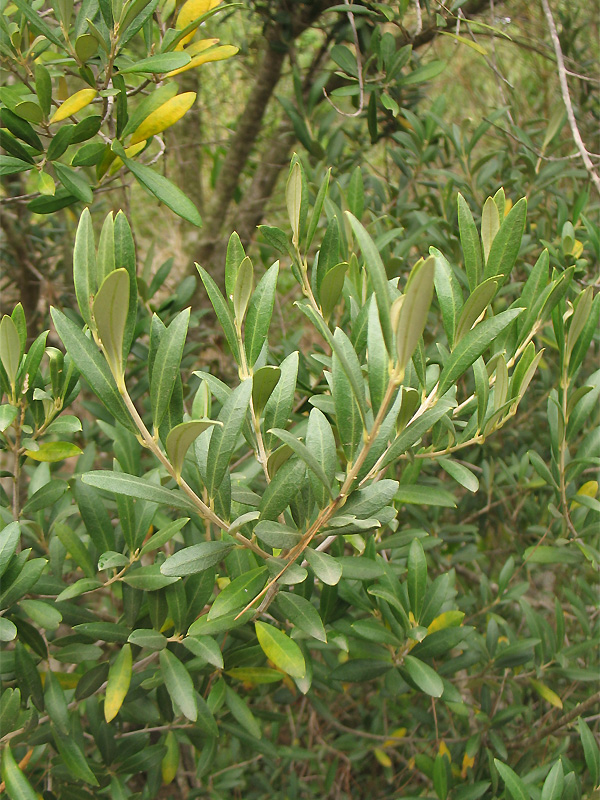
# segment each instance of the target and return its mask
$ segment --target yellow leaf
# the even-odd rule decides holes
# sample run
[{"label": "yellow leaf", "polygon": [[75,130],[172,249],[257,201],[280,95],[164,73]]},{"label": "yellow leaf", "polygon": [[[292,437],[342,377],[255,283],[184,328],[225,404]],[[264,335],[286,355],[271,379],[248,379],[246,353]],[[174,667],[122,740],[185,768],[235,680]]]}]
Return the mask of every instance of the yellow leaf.
[{"label": "yellow leaf", "polygon": [[[183,5],[179,13],[176,23],[176,30],[182,30],[195,20],[197,19],[220,4],[221,0],[188,0]],[[194,36],[195,30],[180,41],[176,49],[181,49],[185,43],[189,41]]]},{"label": "yellow leaf", "polygon": [[223,591],[230,582],[230,579],[227,577],[220,577],[218,578],[217,579],[217,584],[221,592],[222,591]]},{"label": "yellow leaf", "polygon": [[104,707],[104,714],[106,722],[110,722],[118,713],[126,696],[130,684],[132,673],[132,654],[130,644],[126,644],[122,647],[121,651],[109,669]]},{"label": "yellow leaf", "polygon": [[513,204],[512,200],[510,198],[506,198],[505,202],[504,211],[504,217],[506,217],[512,208]]},{"label": "yellow leaf", "polygon": [[434,619],[428,627],[428,633],[430,634],[436,631],[451,627],[456,627],[460,625],[465,615],[464,612],[453,610],[444,612]]},{"label": "yellow leaf", "polygon": [[173,731],[169,730],[165,737],[164,744],[167,748],[167,750],[161,764],[161,768],[163,785],[168,785],[173,781],[176,775],[179,764],[179,746],[175,735]]},{"label": "yellow leaf", "polygon": [[[592,480],[583,484],[579,489],[575,495],[584,496],[595,498],[598,492],[599,485],[597,481]],[[574,500],[573,500],[571,504],[571,510],[573,510],[581,505]]]},{"label": "yellow leaf", "polygon": [[378,762],[384,767],[392,767],[392,762],[389,756],[382,750],[376,747],[373,752]]},{"label": "yellow leaf", "polygon": [[474,765],[475,761],[474,756],[470,756],[465,752],[462,763],[461,776],[463,779],[467,779],[467,773],[468,769],[472,769]]},{"label": "yellow leaf", "polygon": [[[126,157],[133,157],[138,153],[143,150],[146,144],[146,140],[144,140],[133,146],[128,147],[125,151]],[[116,157],[111,164],[108,171],[108,176],[112,176],[123,166],[123,162],[120,157]]]},{"label": "yellow leaf", "polygon": [[185,53],[190,55],[190,57],[194,57],[200,53],[217,44],[220,40],[217,38],[211,38],[207,39],[203,39],[192,43],[185,49]]},{"label": "yellow leaf", "polygon": [[130,145],[134,145],[155,135],[163,131],[171,126],[184,116],[194,103],[196,98],[196,92],[185,92],[172,98],[162,105],[148,116],[134,132],[130,141]]},{"label": "yellow leaf", "polygon": [[80,90],[64,101],[54,113],[49,121],[51,123],[61,121],[76,113],[91,103],[97,93],[95,89],[90,88]]},{"label": "yellow leaf", "polygon": [[231,45],[221,45],[196,56],[186,65],[168,73],[164,77],[166,78],[174,76],[201,65],[205,63],[218,61],[227,59],[235,55],[240,49]]},{"label": "yellow leaf", "polygon": [[451,763],[452,759],[451,754],[445,742],[442,740],[439,747],[439,751],[438,751],[440,756],[446,755]]},{"label": "yellow leaf", "polygon": [[572,250],[571,254],[576,259],[580,257],[582,253],[583,249],[583,244],[580,240],[575,240]]},{"label": "yellow leaf", "polygon": [[562,710],[563,704],[559,696],[543,683],[532,679],[531,683],[533,687],[539,695],[553,706]]},{"label": "yellow leaf", "polygon": [[404,728],[398,728],[391,732],[390,737],[394,737],[388,739],[384,742],[383,747],[385,748],[398,745],[398,739],[404,738],[408,729]]}]

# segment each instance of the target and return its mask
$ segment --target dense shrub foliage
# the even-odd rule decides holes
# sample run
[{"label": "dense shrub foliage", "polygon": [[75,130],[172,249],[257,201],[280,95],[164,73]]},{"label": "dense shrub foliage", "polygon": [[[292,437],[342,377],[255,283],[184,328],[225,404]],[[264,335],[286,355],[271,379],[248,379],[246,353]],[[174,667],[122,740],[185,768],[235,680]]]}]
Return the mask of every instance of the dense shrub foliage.
[{"label": "dense shrub foliage", "polygon": [[[225,297],[202,266],[197,266],[239,374],[229,386],[197,363],[182,373],[190,310],[165,309],[160,316],[138,296],[134,240],[124,214],[105,218],[97,244],[89,211],[81,216],[74,248],[75,308],[52,311],[53,323],[66,351],[48,345],[45,331],[26,349],[26,325],[20,305],[0,323],[3,441],[14,491],[3,495],[1,546],[3,780],[9,797],[159,796],[162,787],[187,774],[190,797],[412,796],[431,781],[437,797],[578,797],[598,782],[597,747],[583,716],[594,700],[586,689],[595,678],[593,590],[585,577],[597,562],[598,502],[587,473],[597,465],[598,428],[589,428],[600,388],[597,372],[580,380],[598,320],[599,300],[574,282],[576,266],[549,271],[549,252],[538,247],[534,263],[518,262],[523,281],[512,279],[526,223],[526,200],[510,203],[502,189],[484,203],[479,227],[459,194],[458,223],[464,269],[433,246],[405,280],[389,279],[376,242],[362,224],[364,189],[358,172],[347,187],[345,214],[327,197],[329,176],[311,193],[299,161],[292,161],[286,194],[291,233],[267,226],[262,234],[283,256],[258,278],[235,233],[229,241]],[[314,327],[309,343],[277,360],[268,347],[280,269],[291,270],[303,293],[295,305]],[[508,434],[526,404],[532,414],[540,403],[548,404],[548,436],[530,435],[491,459],[477,446]],[[565,565],[578,576],[551,602],[537,590]],[[539,342],[558,360],[558,382],[552,387],[548,360]],[[325,206],[329,222],[317,247],[313,241]],[[160,270],[149,279],[149,301],[162,278]],[[488,497],[484,509],[469,499],[479,491]]]}]

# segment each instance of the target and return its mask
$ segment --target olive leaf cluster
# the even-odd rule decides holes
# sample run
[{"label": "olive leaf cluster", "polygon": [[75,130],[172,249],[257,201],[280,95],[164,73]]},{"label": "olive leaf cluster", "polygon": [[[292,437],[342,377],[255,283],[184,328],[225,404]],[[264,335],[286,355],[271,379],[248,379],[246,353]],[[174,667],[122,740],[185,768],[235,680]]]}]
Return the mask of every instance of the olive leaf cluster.
[{"label": "olive leaf cluster", "polygon": [[[73,276],[78,309],[52,309],[52,321],[66,352],[47,346],[45,332],[26,351],[26,326],[20,306],[0,322],[1,437],[13,494],[2,493],[0,542],[2,674],[0,725],[4,785],[10,797],[155,797],[178,776],[180,761],[192,752],[198,798],[209,785],[228,794],[226,749],[249,752],[277,771],[294,764],[302,749],[280,744],[279,730],[287,725],[284,708],[308,702],[318,718],[335,726],[334,703],[350,707],[356,692],[378,680],[382,691],[368,702],[386,704],[385,718],[373,711],[375,746],[353,752],[359,763],[372,756],[383,779],[393,781],[399,744],[421,747],[408,730],[425,724],[428,712],[458,735],[439,745],[435,734],[412,758],[440,800],[497,796],[526,797],[534,780],[545,798],[577,797],[582,781],[565,751],[525,781],[508,765],[510,743],[499,732],[518,717],[537,720],[528,692],[561,709],[564,680],[590,681],[587,663],[593,640],[578,642],[575,656],[564,631],[574,617],[592,633],[582,600],[572,591],[566,607],[557,602],[553,627],[528,601],[514,558],[504,563],[496,584],[481,581],[480,596],[460,597],[455,569],[431,570],[442,543],[438,523],[419,512],[453,509],[465,493],[477,493],[483,471],[462,457],[512,422],[544,358],[537,337],[552,324],[560,354],[560,382],[550,395],[552,462],[530,453],[527,462],[553,488],[559,537],[551,544],[546,532],[525,559],[533,564],[598,562],[593,532],[599,508],[593,492],[579,485],[597,439],[585,438],[573,459],[568,446],[585,425],[597,383],[574,386],[597,325],[598,299],[573,285],[573,268],[550,273],[547,250],[540,253],[517,297],[507,291],[526,225],[526,200],[509,205],[502,189],[484,202],[479,230],[467,202],[458,196],[458,224],[464,270],[433,246],[403,279],[389,277],[376,242],[362,222],[364,190],[358,178],[345,213],[328,197],[329,173],[312,194],[299,159],[293,159],[285,194],[291,232],[264,226],[261,233],[283,257],[260,276],[235,233],[228,243],[224,295],[203,266],[197,268],[238,372],[232,386],[201,367],[181,374],[191,310],[163,318],[139,300],[134,238],[124,213],[106,217],[97,240],[89,211],[81,215],[75,242]],[[270,348],[279,272],[290,269],[300,289],[296,310],[311,323],[321,345],[277,359]],[[577,725],[590,785],[599,783],[598,752],[590,729],[582,718]],[[71,408],[83,384],[98,398]],[[252,797],[270,790],[251,769]],[[69,475],[59,472],[64,458],[78,457]],[[511,621],[516,603],[529,635]],[[492,703],[490,692],[501,683],[500,697]]]}]

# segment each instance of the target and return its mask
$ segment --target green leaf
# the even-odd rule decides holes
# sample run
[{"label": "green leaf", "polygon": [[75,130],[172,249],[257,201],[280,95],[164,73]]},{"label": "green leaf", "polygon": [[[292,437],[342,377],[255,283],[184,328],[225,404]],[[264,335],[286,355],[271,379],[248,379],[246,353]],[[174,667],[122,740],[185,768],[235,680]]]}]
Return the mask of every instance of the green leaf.
[{"label": "green leaf", "polygon": [[68,192],[82,202],[90,204],[93,202],[93,193],[91,188],[80,172],[64,165],[58,161],[53,162],[54,169],[59,180]]},{"label": "green leaf", "polygon": [[76,445],[69,442],[45,442],[40,445],[38,450],[25,450],[24,454],[33,460],[40,462],[48,462],[52,463],[76,456],[82,455],[83,451]]},{"label": "green leaf", "polygon": [[20,338],[16,327],[11,317],[4,315],[0,324],[0,360],[5,370],[11,386],[14,387],[17,373],[20,365],[21,355],[21,347]]},{"label": "green leaf", "polygon": [[14,406],[13,406],[7,404],[0,406],[0,432],[4,432],[13,422],[17,416],[19,410]]},{"label": "green leaf", "polygon": [[232,300],[234,309],[234,315],[238,325],[241,326],[254,286],[254,269],[250,257],[245,257],[239,266],[232,296]]},{"label": "green leaf", "polygon": [[348,682],[364,682],[373,680],[388,671],[393,667],[393,663],[376,659],[366,658],[364,659],[351,659],[337,666],[333,671],[330,676],[332,680]]},{"label": "green leaf", "polygon": [[559,800],[563,797],[564,781],[564,770],[560,758],[554,765],[546,777],[542,789],[541,800]]},{"label": "green leaf", "polygon": [[410,274],[406,290],[398,318],[396,340],[396,350],[399,368],[403,372],[411,358],[425,328],[429,309],[433,297],[434,283],[435,258],[431,256],[416,266]]},{"label": "green leaf", "polygon": [[2,758],[2,779],[5,784],[7,792],[11,800],[37,800],[37,795],[15,761],[9,745],[6,745],[3,751]]},{"label": "green leaf", "polygon": [[295,247],[299,248],[299,239],[300,219],[302,200],[302,176],[300,164],[297,160],[291,170],[286,187],[286,202],[289,220],[292,230],[292,241]]},{"label": "green leaf", "polygon": [[479,481],[475,474],[463,464],[448,458],[438,458],[438,462],[449,475],[461,485],[469,491],[474,493],[478,491],[479,487]]},{"label": "green leaf", "polygon": [[180,577],[201,572],[219,563],[234,547],[234,543],[215,541],[209,541],[181,549],[171,556],[162,564],[160,570],[163,575]]},{"label": "green leaf", "polygon": [[[0,608],[7,608],[28,593],[37,582],[48,562],[45,558],[35,558],[26,562],[16,578],[4,589],[0,595]],[[4,584],[6,584],[5,578]]]},{"label": "green leaf", "polygon": [[51,111],[52,89],[50,74],[47,69],[43,64],[35,63],[35,84],[36,94],[44,115],[47,119]]},{"label": "green leaf", "polygon": [[228,685],[225,688],[225,702],[235,720],[253,737],[260,739],[262,735],[261,729],[258,722],[248,707],[245,701],[232,689]]},{"label": "green leaf", "polygon": [[132,674],[132,653],[130,644],[124,644],[117,656],[115,660],[111,665],[109,669],[104,706],[104,716],[107,723],[116,717],[122,705],[130,685]]},{"label": "green leaf", "polygon": [[20,541],[21,533],[20,522],[14,521],[4,527],[0,532],[0,577],[4,574],[12,557],[16,551],[18,545]]},{"label": "green leaf", "polygon": [[429,252],[435,259],[434,284],[442,316],[443,325],[447,336],[450,348],[454,346],[456,328],[463,303],[463,295],[458,281],[450,264],[441,252],[434,247],[430,247]]},{"label": "green leaf", "polygon": [[75,323],[57,309],[51,307],[51,314],[56,330],[77,368],[82,374],[90,387],[113,416],[130,431],[138,433],[106,363],[95,346],[82,332]]},{"label": "green leaf", "polygon": [[446,61],[434,60],[425,65],[418,67],[406,76],[401,78],[401,82],[402,86],[414,85],[429,81],[441,74],[446,69]]},{"label": "green leaf", "polygon": [[197,721],[198,713],[193,682],[183,663],[169,650],[161,650],[159,655],[161,674],[170,697],[176,709],[180,711],[186,718],[193,722]]},{"label": "green leaf", "polygon": [[7,642],[12,641],[16,638],[17,634],[17,629],[15,625],[9,620],[3,617],[0,617],[0,642]]},{"label": "green leaf", "polygon": [[300,459],[294,458],[285,462],[276,473],[273,479],[264,492],[259,506],[261,514],[261,519],[275,519],[286,509],[293,497],[297,495],[306,475],[306,466]]},{"label": "green leaf", "polygon": [[225,275],[225,289],[228,298],[232,297],[239,268],[246,255],[242,244],[239,235],[234,231],[229,238],[226,256]]},{"label": "green leaf", "polygon": [[389,365],[390,359],[384,341],[375,297],[372,296],[369,306],[368,326],[367,335],[368,373],[369,389],[371,404],[374,414],[378,411],[385,395],[389,380]]},{"label": "green leaf", "polygon": [[363,424],[359,405],[356,398],[354,389],[338,353],[334,350],[332,357],[332,391],[338,432],[344,452],[348,461],[352,462],[361,441],[363,432]]},{"label": "green leaf", "polygon": [[407,586],[410,608],[416,620],[419,621],[426,590],[427,576],[427,564],[426,557],[421,542],[415,538],[412,542],[409,551],[407,567],[408,572],[407,577]]},{"label": "green leaf", "polygon": [[244,334],[244,344],[249,368],[253,367],[257,360],[267,339],[273,311],[277,282],[279,267],[279,263],[277,260],[267,271],[258,284],[250,300],[246,318]]},{"label": "green leaf", "polygon": [[341,295],[348,269],[348,262],[340,262],[329,269],[323,277],[319,289],[319,294],[320,304],[324,318],[328,320],[336,306]]},{"label": "green leaf", "polygon": [[524,309],[517,308],[507,310],[476,325],[457,345],[448,359],[440,376],[438,388],[438,394],[443,395],[457,380],[487,349],[496,338]]},{"label": "green leaf", "polygon": [[[275,428],[268,431],[277,436],[283,443],[287,444],[306,465],[326,489],[332,500],[333,496],[330,482],[317,458],[309,450],[306,446],[291,433],[283,429]],[[318,409],[314,409],[312,413]]]},{"label": "green leaf", "polygon": [[502,223],[498,232],[495,237],[491,246],[484,273],[484,279],[495,275],[502,276],[504,280],[508,277],[516,261],[520,248],[525,225],[527,209],[527,199],[522,197],[513,207]]},{"label": "green leaf", "polygon": [[8,155],[0,155],[0,177],[21,173],[32,169],[33,165],[16,157]]},{"label": "green leaf", "polygon": [[491,246],[500,227],[500,220],[498,208],[493,198],[488,197],[486,201],[482,212],[481,235],[484,257],[484,263],[487,263]]},{"label": "green leaf", "polygon": [[[464,257],[466,275],[471,293],[480,282],[482,273],[482,255],[479,237],[471,211],[463,196],[459,192],[458,197],[458,218],[460,238]],[[490,275],[498,273],[490,273]]]},{"label": "green leaf", "polygon": [[[299,351],[294,351],[280,364],[281,376],[264,409],[264,428],[267,430],[271,428],[281,428],[285,427],[291,414],[294,402],[299,362]],[[271,450],[276,442],[276,437],[266,433],[265,440],[265,447]]]},{"label": "green leaf", "polygon": [[295,678],[303,678],[306,673],[306,666],[303,654],[298,645],[277,628],[269,624],[257,621],[255,625],[256,634],[261,648],[269,660],[284,672]]},{"label": "green leaf", "polygon": [[189,323],[190,309],[188,308],[179,313],[163,333],[158,347],[152,368],[150,383],[150,395],[154,428],[158,429],[164,417],[168,407],[179,371]]},{"label": "green leaf", "polygon": [[371,237],[359,221],[351,213],[346,212],[352,228],[362,250],[366,269],[374,289],[382,331],[388,352],[393,352],[393,336],[390,315],[390,302],[388,288],[388,280],[384,265],[377,249]]},{"label": "green leaf", "polygon": [[92,328],[91,304],[93,296],[96,290],[96,263],[95,240],[90,211],[86,207],[81,215],[76,234],[73,256],[73,277],[76,296],[81,315],[88,326]]},{"label": "green leaf", "polygon": [[207,429],[214,425],[218,425],[217,421],[209,420],[191,420],[178,425],[170,431],[167,437],[165,446],[168,457],[175,470],[176,474],[180,475],[188,448],[197,437]]},{"label": "green leaf", "polygon": [[306,434],[306,447],[311,456],[320,466],[327,482],[325,482],[311,469],[308,474],[309,482],[316,500],[320,508],[325,507],[332,496],[331,488],[337,466],[337,457],[335,439],[330,423],[319,409],[315,408],[310,411]]},{"label": "green leaf", "polygon": [[527,787],[518,775],[507,765],[495,758],[494,763],[501,777],[504,781],[508,792],[512,800],[530,800],[531,796]]},{"label": "green leaf", "polygon": [[59,735],[58,731],[54,731],[54,741],[63,763],[68,772],[74,777],[87,783],[93,786],[99,786],[98,782],[94,774],[90,768],[83,752],[73,738],[69,736]]},{"label": "green leaf", "polygon": [[342,576],[342,566],[335,558],[325,553],[307,547],[305,554],[306,559],[316,576],[324,583],[331,586],[338,584]]},{"label": "green leaf", "polygon": [[[96,570],[88,549],[85,545],[80,536],[73,531],[70,526],[63,523],[56,523],[54,531],[58,538],[74,561],[83,571],[87,578],[93,579],[96,574]],[[90,537],[94,543],[98,538],[91,534]]]},{"label": "green leaf", "polygon": [[443,682],[439,675],[429,666],[413,656],[407,655],[404,658],[403,669],[418,688],[427,694],[433,697],[441,697],[444,690]]},{"label": "green leaf", "polygon": [[202,221],[199,213],[193,202],[174,184],[162,175],[149,167],[127,157],[122,146],[116,148],[113,141],[113,149],[122,160],[127,168],[134,176],[143,188],[169,208],[177,215],[197,227],[202,227]]},{"label": "green leaf", "polygon": [[164,588],[177,582],[177,577],[164,575],[159,570],[158,564],[151,564],[128,572],[120,579],[125,583],[133,588],[149,592]]},{"label": "green leaf", "polygon": [[216,315],[225,335],[227,342],[235,360],[239,363],[239,347],[232,313],[228,305],[215,282],[205,269],[196,263],[196,267],[202,280]]},{"label": "green leaf", "polygon": [[246,606],[263,588],[267,579],[267,568],[263,566],[249,571],[232,580],[217,596],[208,614],[209,621],[235,610]]},{"label": "green leaf", "polygon": [[255,527],[253,533],[263,542],[271,547],[279,549],[289,549],[298,543],[301,537],[301,533],[297,530],[291,528],[278,522],[269,520],[262,520]]},{"label": "green leaf", "polygon": [[57,595],[56,602],[62,602],[79,596],[83,594],[94,590],[102,586],[102,582],[94,579],[85,578],[77,581],[69,586]]},{"label": "green leaf", "polygon": [[38,31],[61,50],[63,49],[64,45],[54,32],[40,15],[37,10],[33,9],[27,0],[14,0],[15,4],[19,9],[30,24],[33,29]]},{"label": "green leaf", "polygon": [[210,497],[214,497],[226,474],[230,460],[243,426],[249,406],[252,389],[252,379],[248,378],[241,383],[231,394],[223,406],[217,420],[223,425],[214,429],[209,443],[206,478],[206,487]]},{"label": "green leaf", "polygon": [[257,419],[260,419],[263,410],[278,382],[281,375],[281,371],[279,367],[267,365],[257,370],[253,375],[252,402],[253,412]]},{"label": "green leaf", "polygon": [[381,463],[380,468],[387,466],[398,458],[398,456],[404,453],[427,433],[433,426],[437,422],[453,408],[457,404],[453,397],[442,397],[433,407],[429,409],[408,425],[392,443]]},{"label": "green leaf", "polygon": [[149,629],[137,629],[130,634],[127,641],[134,645],[154,651],[158,651],[166,648],[168,641],[165,636],[157,631]]},{"label": "green leaf", "polygon": [[197,657],[201,658],[218,669],[223,669],[224,664],[221,650],[217,642],[211,636],[191,636],[189,635],[182,640],[182,644]]},{"label": "green leaf", "polygon": [[456,508],[456,501],[453,495],[448,491],[437,488],[428,487],[420,485],[402,485],[394,497],[399,503]]},{"label": "green leaf", "polygon": [[45,703],[45,707],[53,725],[56,727],[61,735],[69,736],[70,730],[70,726],[69,711],[64,693],[59,681],[52,671],[48,669],[45,675],[44,691]]},{"label": "green leaf", "polygon": [[166,505],[188,511],[196,509],[183,493],[177,490],[170,490],[135,476],[124,473],[119,473],[108,470],[97,470],[82,475],[83,483],[106,491],[124,495],[162,505]]},{"label": "green leaf", "polygon": [[472,292],[463,307],[457,325],[454,342],[455,347],[472,328],[475,323],[491,302],[495,295],[498,287],[498,277],[487,279],[476,287]]},{"label": "green leaf", "polygon": [[127,270],[122,267],[109,273],[103,281],[95,297],[93,304],[93,315],[99,337],[119,390],[124,391],[123,369],[123,344],[129,306],[129,276]]},{"label": "green leaf", "polygon": [[290,592],[280,591],[277,596],[276,604],[293,625],[319,641],[327,642],[327,638],[322,621],[315,607],[306,599],[300,595]]},{"label": "green leaf", "polygon": [[597,787],[600,783],[600,750],[594,736],[583,718],[579,717],[578,722],[579,733],[584,753],[585,762],[589,772],[593,787]]},{"label": "green leaf", "polygon": [[160,53],[150,57],[142,59],[128,66],[119,68],[120,74],[138,74],[142,73],[159,74],[166,73],[184,66],[190,63],[192,57],[187,53],[180,51],[181,52]]},{"label": "green leaf", "polygon": [[140,552],[140,557],[161,547],[175,535],[186,525],[190,518],[186,517],[168,524],[155,533],[143,546]]}]

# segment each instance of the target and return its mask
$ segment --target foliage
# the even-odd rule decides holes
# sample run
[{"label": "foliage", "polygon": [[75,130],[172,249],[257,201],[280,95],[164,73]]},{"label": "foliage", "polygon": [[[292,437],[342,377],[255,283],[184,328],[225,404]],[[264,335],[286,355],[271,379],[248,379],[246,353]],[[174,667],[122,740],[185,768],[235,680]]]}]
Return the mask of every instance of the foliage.
[{"label": "foliage", "polygon": [[[203,368],[181,373],[190,309],[149,312],[157,281],[149,276],[139,297],[134,242],[125,214],[106,217],[97,244],[89,211],[81,215],[73,253],[77,308],[52,309],[53,322],[66,352],[47,344],[46,332],[27,348],[25,319],[20,305],[0,322],[2,440],[14,494],[4,495],[0,529],[3,781],[9,797],[155,797],[188,775],[187,797],[409,797],[429,793],[444,798],[590,798],[598,780],[598,749],[584,715],[598,701],[585,690],[596,677],[597,616],[592,581],[599,557],[597,484],[587,477],[598,465],[598,428],[593,426],[600,386],[586,359],[597,330],[599,299],[575,280],[582,264],[549,265],[556,256],[525,237],[527,200],[510,201],[501,188],[485,201],[475,222],[471,205],[458,195],[458,255],[432,247],[403,280],[389,277],[384,261],[403,238],[363,222],[365,189],[360,171],[330,193],[328,173],[313,192],[299,159],[293,158],[285,192],[290,231],[263,226],[262,235],[282,256],[259,278],[236,233],[228,241],[224,295],[203,267],[197,267],[239,374],[230,386]],[[279,282],[289,270],[302,292],[295,306],[314,328],[309,344],[281,354],[285,342],[268,349]],[[516,426],[523,405],[531,415],[547,397],[549,442]],[[538,586],[577,571],[549,605]],[[484,511],[472,510],[478,489],[488,497]],[[563,229],[563,257],[574,254]]]},{"label": "foliage", "polygon": [[0,48],[5,77],[0,92],[1,145],[6,153],[0,156],[0,175],[27,175],[26,191],[32,195],[27,208],[37,214],[49,214],[78,202],[91,203],[95,191],[102,190],[119,179],[122,169],[130,173],[145,190],[193,225],[201,225],[198,210],[177,186],[147,164],[157,162],[165,148],[159,136],[184,116],[196,100],[195,92],[180,92],[175,76],[204,64],[233,56],[238,49],[229,45],[218,45],[218,38],[193,39],[203,23],[221,10],[219,0],[188,0],[172,18],[174,28],[164,24],[173,11],[157,0],[130,0],[115,2],[29,2],[3,0],[1,5]]}]

